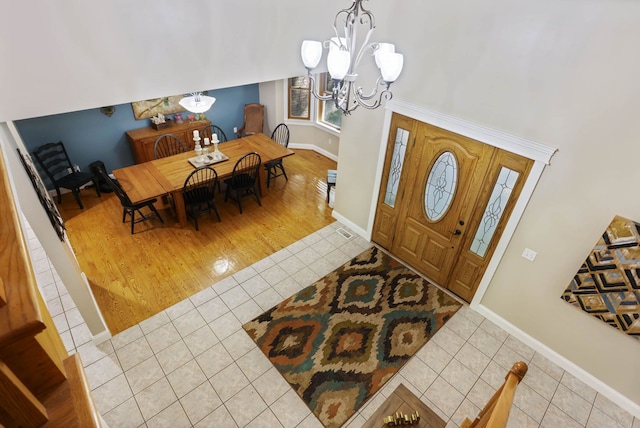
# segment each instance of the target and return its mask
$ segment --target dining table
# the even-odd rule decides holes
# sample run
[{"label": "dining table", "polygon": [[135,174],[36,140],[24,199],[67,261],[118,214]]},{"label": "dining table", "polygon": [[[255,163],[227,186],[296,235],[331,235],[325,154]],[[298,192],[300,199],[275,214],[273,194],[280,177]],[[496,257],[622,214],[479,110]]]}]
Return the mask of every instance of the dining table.
[{"label": "dining table", "polygon": [[[255,152],[259,154],[263,165],[269,162],[290,156],[295,153],[262,133],[258,133],[218,144],[218,150],[229,159],[223,161],[210,163],[203,162],[199,163],[195,161],[196,154],[193,150],[170,156],[113,170],[113,174],[130,199],[132,203],[136,203],[169,195],[173,198],[178,224],[183,227],[188,224],[183,194],[183,186],[188,175],[198,166],[208,165],[215,169],[219,180],[224,180],[231,177],[236,162],[247,153]],[[267,170],[261,165],[259,177],[259,190],[262,196],[266,193]]]}]

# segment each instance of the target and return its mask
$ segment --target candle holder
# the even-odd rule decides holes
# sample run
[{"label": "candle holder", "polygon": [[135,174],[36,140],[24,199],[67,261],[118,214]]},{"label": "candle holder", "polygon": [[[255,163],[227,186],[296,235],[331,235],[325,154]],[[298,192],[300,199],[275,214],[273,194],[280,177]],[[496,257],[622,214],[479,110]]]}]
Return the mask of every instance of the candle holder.
[{"label": "candle holder", "polygon": [[210,151],[210,141],[208,137],[205,137],[204,140],[204,145],[202,149],[202,155],[205,161],[208,160],[208,156]]},{"label": "candle holder", "polygon": [[203,161],[202,152],[202,148],[200,144],[201,139],[199,135],[199,131],[194,129],[193,133],[194,147],[195,145],[196,160],[197,162],[201,162]]},{"label": "candle holder", "polygon": [[214,148],[213,157],[215,160],[221,159],[222,155],[219,150],[218,147],[219,142],[217,134],[213,133],[212,132],[212,136],[211,143],[212,143]]}]

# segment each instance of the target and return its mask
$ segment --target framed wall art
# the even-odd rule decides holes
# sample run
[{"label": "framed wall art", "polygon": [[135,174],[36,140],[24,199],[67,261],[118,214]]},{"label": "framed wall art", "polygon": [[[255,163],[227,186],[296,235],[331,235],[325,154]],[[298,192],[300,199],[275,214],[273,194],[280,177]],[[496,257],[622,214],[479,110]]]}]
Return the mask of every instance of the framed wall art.
[{"label": "framed wall art", "polygon": [[65,225],[53,200],[49,194],[42,180],[37,172],[32,160],[28,154],[24,153],[17,149],[20,158],[24,168],[35,190],[39,200],[46,212],[52,225],[61,241],[64,241],[65,229]]},{"label": "framed wall art", "polygon": [[132,107],[135,119],[137,120],[149,118],[156,116],[160,113],[165,115],[184,111],[185,109],[179,103],[180,99],[182,99],[184,95],[178,95],[174,96],[170,96],[146,100],[142,101],[132,102]]},{"label": "framed wall art", "polygon": [[637,340],[640,340],[640,224],[616,215],[594,247],[562,295],[562,299],[594,317]]}]

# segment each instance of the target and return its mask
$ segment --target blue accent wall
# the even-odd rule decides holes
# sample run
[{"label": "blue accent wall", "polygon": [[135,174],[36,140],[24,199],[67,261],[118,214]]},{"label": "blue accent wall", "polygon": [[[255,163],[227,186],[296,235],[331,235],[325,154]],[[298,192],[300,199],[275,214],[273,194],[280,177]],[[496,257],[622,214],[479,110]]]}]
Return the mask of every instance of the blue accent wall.
[{"label": "blue accent wall", "polygon": [[[63,141],[73,163],[78,165],[84,171],[89,171],[89,164],[97,160],[103,161],[108,171],[134,164],[133,156],[125,132],[129,130],[150,126],[149,119],[135,120],[131,104],[115,105],[117,111],[110,117],[102,114],[99,108],[75,112],[16,121],[15,125],[21,136],[28,151],[32,153],[34,149],[48,142]],[[244,104],[259,102],[259,84],[249,85],[208,91],[208,95],[215,97],[216,101],[206,115],[211,122],[221,127],[230,141],[235,138],[233,127],[241,128],[244,121]]]}]

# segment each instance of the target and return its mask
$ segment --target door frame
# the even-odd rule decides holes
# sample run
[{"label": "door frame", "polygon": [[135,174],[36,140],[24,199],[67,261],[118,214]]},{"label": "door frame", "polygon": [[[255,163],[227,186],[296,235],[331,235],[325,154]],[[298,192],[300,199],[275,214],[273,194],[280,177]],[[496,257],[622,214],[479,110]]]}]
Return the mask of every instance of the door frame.
[{"label": "door frame", "polygon": [[470,307],[474,309],[478,307],[492,279],[531,197],[546,165],[548,165],[557,148],[548,146],[472,122],[402,101],[394,100],[387,101],[375,178],[374,189],[367,228],[368,237],[371,239],[380,189],[391,122],[392,114],[397,113],[444,129],[473,139],[489,145],[533,160],[534,163],[508,221],[471,302]]}]

